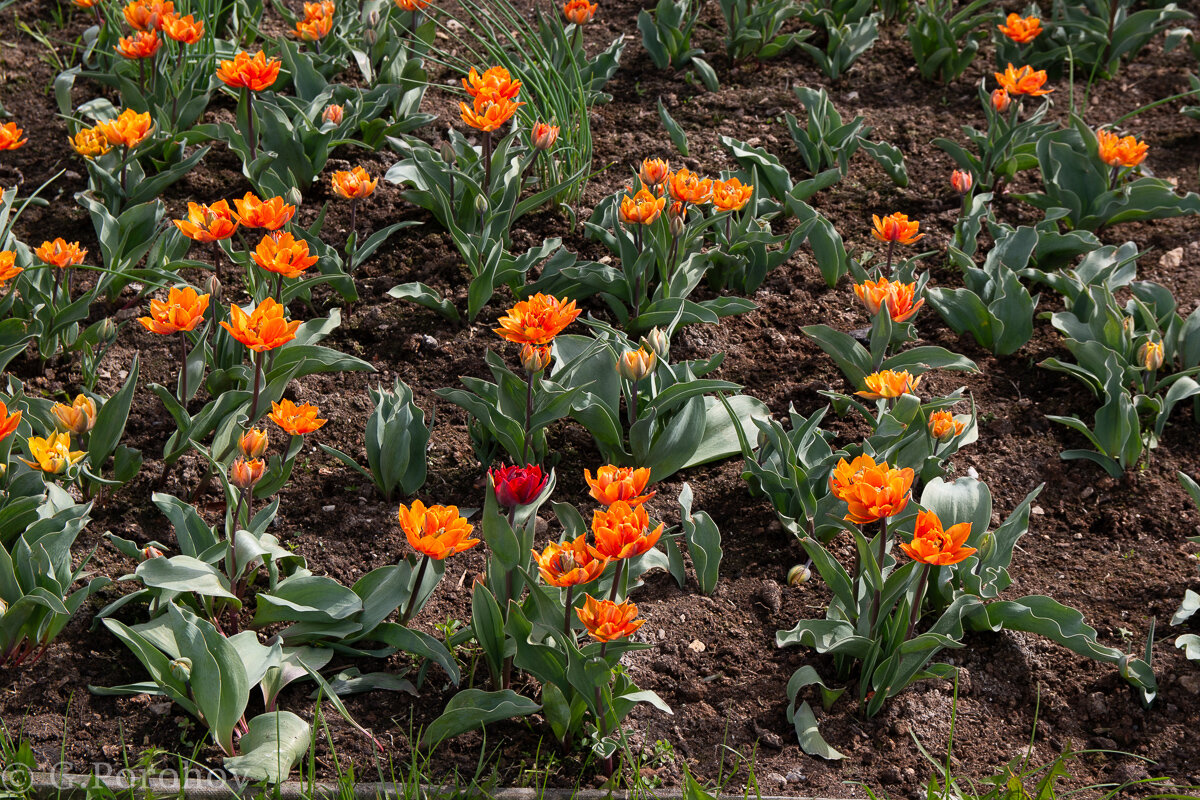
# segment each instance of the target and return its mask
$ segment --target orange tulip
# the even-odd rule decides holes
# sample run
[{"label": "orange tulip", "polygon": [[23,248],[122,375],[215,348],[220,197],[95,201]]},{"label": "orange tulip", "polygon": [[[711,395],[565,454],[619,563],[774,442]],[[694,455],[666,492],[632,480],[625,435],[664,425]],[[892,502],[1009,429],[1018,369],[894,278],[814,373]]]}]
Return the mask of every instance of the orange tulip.
[{"label": "orange tulip", "polygon": [[149,112],[139,113],[128,107],[120,113],[116,119],[99,122],[96,126],[96,130],[104,135],[112,146],[122,146],[128,149],[134,148],[146,139],[154,127]]},{"label": "orange tulip", "polygon": [[317,2],[303,2],[304,19],[311,20],[322,18],[332,18],[336,10],[336,6],[333,0],[320,0]]},{"label": "orange tulip", "polygon": [[285,310],[283,306],[271,298],[266,298],[248,315],[237,304],[230,307],[230,322],[221,321],[220,325],[228,331],[234,338],[252,351],[263,352],[278,348],[295,338],[295,331],[301,324],[299,320],[290,322],[284,317]]},{"label": "orange tulip", "polygon": [[532,297],[518,302],[506,314],[497,321],[500,327],[494,330],[502,338],[513,343],[540,346],[549,345],[555,336],[576,319],[581,312],[575,305],[574,301],[561,300],[539,292]]},{"label": "orange tulip", "polygon": [[864,380],[867,388],[854,393],[868,399],[893,399],[905,394],[913,394],[921,376],[914,377],[907,371],[882,370],[866,376]]},{"label": "orange tulip", "polygon": [[712,185],[712,202],[717,211],[738,211],[744,208],[753,195],[754,187],[750,185],[743,185],[739,179],[735,177],[725,181],[715,180]]},{"label": "orange tulip", "polygon": [[634,196],[625,195],[621,200],[619,206],[619,214],[621,221],[627,224],[637,224],[648,225],[653,223],[660,215],[666,203],[666,198],[656,196],[643,187]]},{"label": "orange tulip", "polygon": [[461,117],[466,124],[483,132],[491,132],[499,129],[514,115],[518,107],[525,103],[516,103],[507,99],[481,102],[478,98],[472,107],[460,102]]},{"label": "orange tulip", "polygon": [[1031,16],[1024,18],[1015,13],[1010,13],[1007,17],[1006,24],[999,25],[998,29],[1006,36],[1017,44],[1027,43],[1037,37],[1042,31],[1039,18]]},{"label": "orange tulip", "polygon": [[910,558],[921,563],[937,566],[957,564],[976,552],[976,548],[963,546],[970,534],[971,523],[960,523],[953,526],[948,530],[943,530],[943,525],[936,513],[929,511],[918,511],[913,538],[910,544],[900,543],[900,547]]},{"label": "orange tulip", "polygon": [[15,265],[16,253],[13,251],[0,251],[0,286],[2,286],[22,273],[23,269]]},{"label": "orange tulip", "polygon": [[592,530],[598,554],[612,560],[632,558],[643,554],[653,548],[662,534],[664,526],[661,522],[655,530],[649,531],[649,519],[643,504],[632,506],[626,502],[618,500],[606,510],[596,510],[593,515]]},{"label": "orange tulip", "polygon": [[246,490],[250,489],[259,482],[265,473],[266,463],[260,459],[248,459],[240,456],[230,465],[229,478],[231,484],[240,489]]},{"label": "orange tulip", "polygon": [[27,143],[28,139],[22,137],[23,129],[18,127],[14,122],[0,124],[0,151],[5,151],[18,149]]},{"label": "orange tulip", "polygon": [[145,32],[161,29],[166,17],[174,14],[174,6],[171,0],[134,0],[123,8],[124,15],[129,25],[137,31]]},{"label": "orange tulip", "polygon": [[928,424],[930,434],[934,439],[945,441],[962,434],[965,424],[956,420],[950,411],[934,411],[930,416]]},{"label": "orange tulip", "polygon": [[590,495],[599,502],[607,506],[611,506],[620,501],[632,506],[640,505],[655,496],[655,491],[646,492],[650,477],[650,468],[617,467],[612,465],[606,465],[599,468],[594,479],[589,470],[585,470],[585,480],[590,488]]},{"label": "orange tulip", "polygon": [[915,474],[912,468],[899,469],[890,468],[886,462],[876,463],[872,457],[865,454],[848,463],[842,458],[830,477],[830,488],[834,496],[848,503],[848,512],[844,519],[860,525],[868,524],[900,513],[908,505],[911,487]]},{"label": "orange tulip", "polygon": [[155,29],[147,31],[138,31],[129,37],[121,37],[114,49],[121,55],[128,59],[141,59],[153,57],[161,46],[162,42]]},{"label": "orange tulip", "polygon": [[172,220],[177,227],[187,238],[203,243],[227,239],[235,233],[238,227],[238,223],[226,200],[220,200],[214,203],[206,205],[189,202],[187,219]]},{"label": "orange tulip", "polygon": [[272,412],[268,417],[286,432],[292,435],[302,435],[313,432],[323,426],[328,421],[317,417],[319,410],[316,406],[309,404],[296,405],[293,401],[282,398],[281,402],[272,402]]},{"label": "orange tulip", "polygon": [[269,60],[261,50],[252,57],[243,50],[237,54],[234,60],[222,60],[217,71],[217,77],[229,87],[235,89],[245,88],[253,92],[263,91],[273,85],[277,79],[281,68],[281,61],[273,58]]},{"label": "orange tulip", "polygon": [[1016,69],[1010,62],[1004,73],[994,73],[995,78],[1002,88],[1010,95],[1018,95],[1041,96],[1052,92],[1052,89],[1044,89],[1043,86],[1047,78],[1046,72],[1041,70],[1036,71],[1027,65]]},{"label": "orange tulip", "polygon": [[472,67],[467,77],[461,80],[467,93],[475,102],[477,107],[480,102],[497,102],[501,100],[515,100],[519,93],[522,83],[518,81],[514,81],[506,68],[502,66],[488,68],[481,75]]},{"label": "orange tulip", "polygon": [[203,37],[204,29],[204,22],[195,20],[192,14],[181,17],[177,15],[171,14],[164,17],[162,25],[162,29],[168,38],[185,45],[191,45],[197,43]]},{"label": "orange tulip", "polygon": [[879,313],[881,308],[886,308],[892,320],[899,323],[906,322],[915,315],[924,302],[923,298],[914,302],[916,284],[891,281],[885,278],[881,278],[876,281],[867,280],[860,284],[855,284],[853,288],[855,293],[872,315]]},{"label": "orange tulip", "polygon": [[543,371],[549,366],[551,359],[551,349],[549,345],[542,346],[527,344],[523,344],[520,357],[521,363],[526,372],[533,374]]},{"label": "orange tulip", "polygon": [[262,429],[252,428],[242,433],[238,443],[239,449],[245,458],[250,459],[262,458],[269,446],[269,439],[266,431]]},{"label": "orange tulip", "polygon": [[322,117],[324,121],[331,123],[335,125],[341,124],[344,116],[344,106],[336,104],[329,104],[326,108],[323,113]]},{"label": "orange tulip", "polygon": [[1011,99],[1008,92],[1002,88],[998,88],[992,91],[990,96],[993,107],[997,112],[1002,113],[1006,112],[1009,108],[1011,104]]},{"label": "orange tulip", "polygon": [[551,543],[539,554],[535,549],[532,553],[543,581],[549,585],[561,588],[589,583],[599,577],[608,563],[608,559],[601,556],[591,547],[586,544],[586,535],[581,535],[574,540],[561,543]]},{"label": "orange tulip", "polygon": [[22,411],[19,409],[9,414],[7,405],[2,401],[0,401],[0,441],[5,440],[17,430],[22,417]]},{"label": "orange tulip", "polygon": [[973,186],[973,177],[971,173],[963,170],[954,170],[951,175],[950,182],[955,191],[961,194],[965,194],[969,192]]},{"label": "orange tulip", "polygon": [[657,357],[654,351],[644,345],[638,349],[625,351],[617,360],[617,370],[620,375],[627,380],[637,383],[652,373],[656,365]]},{"label": "orange tulip", "polygon": [[925,235],[918,232],[920,223],[915,221],[909,221],[907,215],[902,213],[893,213],[881,218],[877,215],[873,215],[874,228],[872,234],[876,239],[885,242],[907,245],[913,244]]},{"label": "orange tulip", "polygon": [[76,7],[84,9],[90,9],[97,5],[100,0],[72,0],[72,2]]},{"label": "orange tulip", "polygon": [[530,134],[531,144],[534,149],[545,151],[551,149],[554,145],[558,137],[560,130],[558,126],[552,126],[544,122],[538,122],[533,127]]},{"label": "orange tulip", "polygon": [[1100,159],[1112,167],[1135,167],[1144,160],[1148,150],[1148,145],[1132,136],[1119,137],[1110,131],[1103,129],[1096,131]]},{"label": "orange tulip", "polygon": [[713,189],[713,181],[709,179],[702,179],[696,174],[686,168],[682,168],[668,176],[666,183],[669,194],[673,199],[685,203],[700,204],[710,201]]},{"label": "orange tulip", "polygon": [[655,187],[664,183],[670,173],[668,160],[656,158],[648,158],[643,160],[639,172],[639,177],[644,184],[648,186]]},{"label": "orange tulip", "polygon": [[375,189],[378,179],[373,180],[363,167],[357,166],[348,171],[335,171],[331,177],[331,183],[333,191],[340,196],[347,199],[356,200],[364,198],[372,194]]},{"label": "orange tulip", "polygon": [[256,264],[263,269],[290,279],[297,278],[308,268],[315,264],[319,258],[315,255],[310,255],[308,241],[295,239],[290,232],[277,231],[263,236],[254,253],[253,257]]},{"label": "orange tulip", "polygon": [[150,303],[150,316],[142,317],[138,320],[145,328],[157,334],[168,335],[180,332],[189,332],[195,330],[203,319],[210,300],[210,294],[199,294],[191,286],[181,289],[171,288],[166,301],[152,299]]},{"label": "orange tulip", "polygon": [[97,406],[94,400],[80,393],[71,404],[56,403],[51,406],[51,413],[55,419],[57,428],[61,431],[81,436],[91,430],[95,424],[97,413]]},{"label": "orange tulip", "polygon": [[102,131],[97,128],[84,128],[76,133],[70,142],[77,153],[87,159],[93,159],[109,152],[112,146]]},{"label": "orange tulip", "polygon": [[630,636],[644,624],[645,620],[635,619],[638,613],[637,605],[629,601],[618,604],[608,600],[599,601],[587,594],[584,606],[576,609],[578,617],[590,635],[598,641],[605,643]]},{"label": "orange tulip", "polygon": [[287,224],[295,214],[296,206],[287,204],[280,195],[264,200],[260,199],[253,192],[248,192],[240,199],[234,199],[235,217],[245,228],[264,228],[271,231],[277,230]]},{"label": "orange tulip", "polygon": [[61,268],[71,267],[82,263],[87,254],[87,250],[80,247],[79,242],[67,243],[63,238],[59,237],[52,241],[44,241],[42,245],[35,250],[35,255],[44,263]]},{"label": "orange tulip", "polygon": [[395,0],[396,5],[401,9],[407,11],[412,12],[421,10],[427,7],[433,0]]},{"label": "orange tulip", "polygon": [[587,0],[568,0],[563,7],[563,13],[566,19],[573,24],[580,25],[586,24],[592,20],[598,7],[597,3],[588,3]]},{"label": "orange tulip", "polygon": [[467,550],[479,543],[480,539],[469,538],[473,528],[458,512],[458,507],[436,505],[426,508],[420,500],[415,500],[410,509],[402,504],[399,509],[399,522],[411,547],[415,550],[436,560],[443,560],[449,556]]},{"label": "orange tulip", "polygon": [[310,42],[318,42],[331,32],[333,22],[332,17],[320,16],[298,21],[293,30],[289,31],[289,35]]}]

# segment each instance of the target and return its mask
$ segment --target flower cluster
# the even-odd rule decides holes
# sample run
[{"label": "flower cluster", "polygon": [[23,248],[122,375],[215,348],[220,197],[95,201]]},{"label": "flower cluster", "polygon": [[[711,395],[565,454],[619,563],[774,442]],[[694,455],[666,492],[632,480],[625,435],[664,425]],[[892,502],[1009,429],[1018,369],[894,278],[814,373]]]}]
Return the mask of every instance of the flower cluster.
[{"label": "flower cluster", "polygon": [[669,216],[673,219],[683,219],[689,206],[697,206],[711,203],[716,212],[733,212],[743,209],[753,196],[754,186],[744,184],[736,177],[725,180],[704,178],[685,167],[672,172],[667,160],[656,158],[648,158],[643,160],[638,172],[641,185],[635,194],[628,189],[618,205],[621,222],[632,225],[649,225],[657,220],[670,200]]}]

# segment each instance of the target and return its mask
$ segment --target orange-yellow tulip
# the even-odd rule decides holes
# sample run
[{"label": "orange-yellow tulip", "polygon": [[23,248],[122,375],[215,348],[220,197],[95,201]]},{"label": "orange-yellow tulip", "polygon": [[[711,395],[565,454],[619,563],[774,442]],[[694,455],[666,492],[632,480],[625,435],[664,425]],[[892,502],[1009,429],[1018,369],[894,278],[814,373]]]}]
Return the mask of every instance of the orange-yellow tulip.
[{"label": "orange-yellow tulip", "polygon": [[964,546],[971,530],[971,523],[960,523],[953,526],[948,530],[943,530],[943,524],[935,512],[928,511],[918,511],[913,538],[910,544],[900,543],[900,547],[910,558],[921,563],[937,566],[957,564],[977,551],[974,548]]},{"label": "orange-yellow tulip", "polygon": [[669,162],[666,160],[658,158],[646,158],[642,162],[639,172],[639,177],[644,184],[651,187],[656,187],[664,183],[670,173]]},{"label": "orange-yellow tulip", "polygon": [[640,505],[655,496],[655,491],[646,492],[650,477],[650,469],[606,465],[599,468],[594,479],[589,470],[585,470],[585,480],[590,488],[590,495],[604,505],[610,506],[618,502],[623,502],[631,506]]},{"label": "orange-yellow tulip", "polygon": [[449,556],[469,549],[479,543],[480,539],[471,539],[472,527],[467,520],[459,515],[457,507],[436,505],[426,508],[420,500],[415,500],[410,508],[403,505],[399,508],[399,522],[411,547],[418,552],[437,560],[443,560]]},{"label": "orange-yellow tulip", "polygon": [[725,181],[715,180],[712,185],[712,202],[717,211],[738,211],[745,207],[753,195],[754,187],[750,185],[743,185],[739,179],[735,177]]},{"label": "orange-yellow tulip", "polygon": [[992,91],[990,97],[993,108],[998,112],[1003,113],[1007,111],[1011,104],[1011,99],[1008,92],[1002,88],[998,88]]},{"label": "orange-yellow tulip", "polygon": [[87,159],[94,159],[110,151],[112,146],[105,135],[97,128],[84,128],[77,132],[70,142],[77,153]]},{"label": "orange-yellow tulip", "polygon": [[336,125],[341,124],[344,116],[344,106],[337,104],[330,104],[325,109],[321,118],[326,122]]},{"label": "orange-yellow tulip", "polygon": [[87,254],[87,250],[80,247],[79,241],[68,243],[63,238],[59,237],[52,241],[44,241],[42,245],[35,250],[35,255],[44,263],[61,268],[71,267],[82,263]]},{"label": "orange-yellow tulip", "polygon": [[182,17],[171,13],[163,18],[162,29],[167,37],[181,44],[190,45],[197,43],[203,37],[204,29],[204,22],[195,20],[191,14]]},{"label": "orange-yellow tulip", "polygon": [[543,581],[549,585],[561,588],[589,583],[599,577],[609,560],[601,556],[593,548],[586,544],[586,535],[582,534],[574,540],[561,543],[551,543],[539,554],[535,549],[532,553]]},{"label": "orange-yellow tulip", "polygon": [[202,321],[210,300],[210,294],[199,294],[191,286],[182,289],[170,288],[166,302],[152,298],[150,305],[150,316],[142,317],[138,320],[145,328],[157,334],[164,335],[193,331]]},{"label": "orange-yellow tulip", "polygon": [[259,482],[265,473],[266,463],[260,459],[249,459],[239,456],[231,465],[229,475],[230,483],[240,489],[246,490],[250,489]]},{"label": "orange-yellow tulip", "polygon": [[467,93],[477,105],[481,102],[496,102],[500,100],[515,100],[523,83],[513,80],[508,70],[502,66],[487,68],[481,75],[472,67],[467,77],[461,80]]},{"label": "orange-yellow tulip", "polygon": [[576,609],[578,617],[590,635],[598,641],[606,643],[630,636],[644,624],[645,620],[637,619],[638,609],[637,605],[628,601],[618,604],[608,600],[599,601],[587,594],[584,606]]},{"label": "orange-yellow tulip", "polygon": [[139,113],[129,107],[120,113],[116,119],[99,122],[96,126],[96,130],[104,135],[112,146],[121,146],[131,149],[143,142],[154,128],[149,112]]},{"label": "orange-yellow tulip", "polygon": [[97,413],[97,406],[94,400],[80,393],[71,404],[56,403],[51,406],[51,413],[55,419],[57,428],[61,431],[81,436],[89,432],[95,424]]},{"label": "orange-yellow tulip", "polygon": [[965,194],[969,192],[973,186],[974,179],[971,173],[963,170],[954,170],[951,175],[950,182],[955,191],[961,194]]},{"label": "orange-yellow tulip", "polygon": [[260,92],[272,86],[277,79],[282,65],[279,59],[267,59],[264,52],[260,51],[252,57],[243,50],[237,54],[233,60],[221,60],[216,76],[229,87],[235,89],[245,88],[253,92]]},{"label": "orange-yellow tulip", "polygon": [[560,300],[549,295],[538,293],[532,297],[518,302],[502,317],[498,320],[499,327],[494,331],[502,338],[514,343],[541,346],[549,345],[556,335],[576,319],[581,312],[576,306],[574,301]]},{"label": "orange-yellow tulip", "polygon": [[916,221],[909,221],[907,215],[899,212],[887,215],[881,219],[878,215],[873,215],[874,227],[871,234],[880,241],[908,245],[913,244],[925,235],[918,232],[920,223]]},{"label": "orange-yellow tulip", "polygon": [[253,192],[246,192],[242,198],[233,200],[235,209],[234,218],[246,228],[262,228],[272,231],[277,230],[287,224],[293,217],[296,211],[296,206],[286,203],[283,197],[277,196],[265,200],[258,198]]},{"label": "orange-yellow tulip", "polygon": [[654,530],[649,530],[649,519],[644,505],[631,506],[623,501],[617,501],[605,510],[596,510],[593,515],[592,530],[596,544],[594,549],[602,556],[613,560],[633,558],[643,554],[653,548],[662,534],[665,525],[660,523]]},{"label": "orange-yellow tulip", "polygon": [[920,380],[920,376],[913,376],[907,371],[882,370],[866,376],[864,382],[867,388],[854,393],[868,399],[893,399],[905,394],[914,394],[916,387]]},{"label": "orange-yellow tulip", "polygon": [[881,278],[876,281],[867,280],[853,286],[854,292],[872,315],[877,314],[882,308],[886,308],[892,320],[899,323],[906,322],[916,314],[924,302],[923,298],[914,301],[916,287],[915,283],[905,283]]},{"label": "orange-yellow tulip", "polygon": [[161,47],[162,42],[156,30],[147,30],[145,31],[135,31],[130,37],[121,37],[114,49],[125,58],[133,60],[153,57]]},{"label": "orange-yellow tulip", "polygon": [[1007,17],[1006,24],[1002,24],[997,27],[1003,34],[1014,42],[1020,44],[1028,43],[1038,36],[1042,31],[1039,17],[1032,16],[1024,18],[1015,13],[1010,13]]},{"label": "orange-yellow tulip", "polygon": [[1100,159],[1112,167],[1133,167],[1138,165],[1145,159],[1149,146],[1144,142],[1139,141],[1133,136],[1119,137],[1110,131],[1102,129],[1096,132]]},{"label": "orange-yellow tulip", "polygon": [[36,437],[29,437],[26,442],[31,458],[21,460],[30,467],[50,475],[60,475],[87,455],[85,451],[70,451],[70,434],[63,432],[51,434],[48,438]]},{"label": "orange-yellow tulip", "polygon": [[637,383],[652,373],[657,361],[657,355],[650,349],[644,345],[638,349],[625,351],[619,358],[617,364],[617,370],[620,375],[627,380]]},{"label": "orange-yellow tulip", "polygon": [[686,168],[682,168],[668,176],[666,183],[669,194],[674,200],[685,203],[701,204],[710,201],[713,189],[713,181],[709,179],[703,179]]},{"label": "orange-yellow tulip", "polygon": [[849,463],[841,459],[830,477],[830,488],[834,496],[848,503],[848,513],[843,518],[859,525],[865,525],[900,513],[908,505],[911,487],[915,474],[912,468],[898,469],[890,468],[887,462],[876,463],[870,455],[861,455]]},{"label": "orange-yellow tulip", "polygon": [[1048,75],[1042,70],[1034,70],[1027,65],[1016,69],[1010,62],[1004,73],[994,73],[995,78],[1002,88],[1010,95],[1016,95],[1041,96],[1052,92],[1054,90],[1043,88]]},{"label": "orange-yellow tulip", "polygon": [[378,179],[372,179],[365,169],[361,166],[356,166],[352,170],[344,171],[335,171],[331,177],[331,185],[334,192],[344,198],[354,200],[362,199],[372,194],[376,187]]},{"label": "orange-yellow tulip", "polygon": [[255,428],[251,428],[242,434],[238,441],[239,450],[246,459],[258,459],[264,455],[269,445],[269,439],[266,430]]},{"label": "orange-yellow tulip", "polygon": [[18,149],[27,143],[28,139],[22,137],[23,129],[18,127],[14,122],[0,124],[0,151],[5,151]]},{"label": "orange-yellow tulip", "polygon": [[934,412],[930,415],[928,426],[930,434],[934,439],[945,441],[962,434],[965,424],[955,419],[951,412],[942,410]]},{"label": "orange-yellow tulip", "polygon": [[22,273],[23,269],[15,265],[16,253],[13,251],[0,251],[0,286],[2,286]]},{"label": "orange-yellow tulip", "polygon": [[289,279],[297,278],[307,269],[315,264],[319,258],[315,255],[311,255],[307,241],[294,239],[291,233],[283,231],[277,231],[264,235],[254,252],[253,258],[256,264],[261,268]]},{"label": "orange-yellow tulip", "polygon": [[544,151],[551,149],[554,145],[558,137],[560,131],[559,126],[553,126],[544,122],[538,122],[532,127],[530,135],[531,144],[534,149]]},{"label": "orange-yellow tulip", "polygon": [[401,9],[407,11],[412,12],[421,10],[427,7],[433,0],[395,0],[396,5]]},{"label": "orange-yellow tulip", "polygon": [[237,304],[230,307],[230,321],[220,323],[234,338],[252,351],[263,352],[281,347],[295,338],[295,331],[301,324],[299,320],[290,322],[284,317],[285,310],[283,306],[271,298],[266,298],[248,315]]},{"label": "orange-yellow tulip", "polygon": [[477,98],[472,107],[460,102],[461,117],[466,124],[483,132],[492,132],[499,129],[512,118],[518,107],[525,104],[502,98],[494,101],[483,101]]},{"label": "orange-yellow tulip", "polygon": [[331,32],[333,21],[332,17],[318,16],[297,21],[294,29],[288,34],[303,41],[318,42]]},{"label": "orange-yellow tulip", "polygon": [[657,220],[665,206],[666,198],[656,196],[643,187],[633,196],[626,195],[622,197],[619,206],[619,214],[621,221],[627,224],[637,224],[648,225]]},{"label": "orange-yellow tulip", "polygon": [[1164,362],[1164,345],[1160,342],[1148,341],[1139,348],[1138,355],[1138,360],[1144,370],[1149,371],[1153,371],[1161,368]]},{"label": "orange-yellow tulip", "polygon": [[291,400],[284,399],[272,403],[272,412],[268,417],[286,432],[292,435],[303,435],[317,430],[326,423],[326,419],[318,418],[319,410],[316,406],[307,403],[298,406]]},{"label": "orange-yellow tulip", "polygon": [[174,14],[174,4],[169,0],[134,0],[123,7],[123,13],[128,24],[137,31],[154,31],[162,28],[165,18]]},{"label": "orange-yellow tulip", "polygon": [[188,238],[201,243],[227,239],[235,233],[238,227],[238,223],[227,201],[220,200],[208,205],[189,202],[187,219],[172,220],[177,228]]},{"label": "orange-yellow tulip", "polygon": [[526,372],[533,374],[541,372],[549,366],[551,359],[551,348],[547,345],[542,346],[523,343],[520,357],[521,363]]}]

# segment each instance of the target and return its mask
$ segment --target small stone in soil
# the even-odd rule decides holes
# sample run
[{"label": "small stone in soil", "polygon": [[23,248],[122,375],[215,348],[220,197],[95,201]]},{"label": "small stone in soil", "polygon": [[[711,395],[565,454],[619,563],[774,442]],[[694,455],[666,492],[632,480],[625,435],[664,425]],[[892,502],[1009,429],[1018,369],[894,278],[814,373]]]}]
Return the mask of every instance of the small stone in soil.
[{"label": "small stone in soil", "polygon": [[803,773],[793,770],[787,773],[786,780],[790,783],[799,783],[806,780],[806,777]]},{"label": "small stone in soil", "polygon": [[698,653],[705,651],[706,645],[698,639],[694,639],[688,646],[688,649]]}]

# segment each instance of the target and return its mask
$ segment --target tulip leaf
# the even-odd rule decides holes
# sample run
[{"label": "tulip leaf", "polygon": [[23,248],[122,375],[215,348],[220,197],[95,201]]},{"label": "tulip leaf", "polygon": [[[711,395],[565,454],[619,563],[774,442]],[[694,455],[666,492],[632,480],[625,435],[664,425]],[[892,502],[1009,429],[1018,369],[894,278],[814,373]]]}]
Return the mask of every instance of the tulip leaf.
[{"label": "tulip leaf", "polygon": [[91,432],[88,444],[88,461],[93,471],[99,473],[105,462],[115,449],[125,429],[138,379],[139,371],[139,357],[135,354],[125,383],[122,388],[106,401],[97,413],[95,424]]},{"label": "tulip leaf", "polygon": [[664,105],[661,97],[659,97],[657,103],[657,108],[660,119],[672,142],[682,156],[686,157],[689,155],[687,138],[685,132],[669,113]]},{"label": "tulip leaf", "polygon": [[460,319],[459,313],[452,303],[444,298],[435,290],[420,282],[410,282],[393,287],[387,292],[388,296],[398,299],[409,301],[426,308],[434,311],[447,320],[457,323]]},{"label": "tulip leaf", "polygon": [[540,710],[542,705],[511,690],[489,692],[477,689],[466,689],[455,695],[447,704],[443,714],[427,727],[420,741],[420,747],[424,749],[434,748],[446,739],[480,728],[489,723],[521,716],[527,716]]},{"label": "tulip leaf", "polygon": [[961,477],[949,484],[942,477],[936,477],[927,484],[921,494],[921,505],[937,514],[945,529],[963,522],[971,524],[971,540],[975,541],[987,531],[990,525],[992,510],[992,496],[986,484],[971,477]]},{"label": "tulip leaf", "polygon": [[140,563],[134,573],[146,586],[180,594],[193,593],[204,596],[231,599],[240,607],[240,600],[229,590],[227,578],[212,565],[198,559],[184,555],[178,555],[170,558],[151,558]]},{"label": "tulip leaf", "polygon": [[248,722],[248,730],[239,741],[241,755],[224,759],[224,767],[235,775],[254,781],[265,781],[274,785],[282,783],[308,751],[312,743],[311,728],[308,723],[293,713],[286,711],[275,711],[258,715]]},{"label": "tulip leaf", "polygon": [[840,760],[845,756],[829,745],[820,735],[814,714],[807,701],[801,701],[798,708],[796,704],[800,690],[814,684],[821,690],[823,707],[827,710],[841,694],[843,690],[829,690],[812,666],[805,666],[797,670],[788,681],[787,692],[789,699],[789,706],[787,710],[787,720],[793,723],[798,740],[805,753],[818,756],[829,760]]}]

